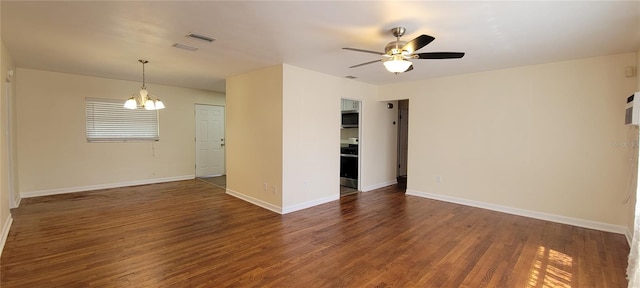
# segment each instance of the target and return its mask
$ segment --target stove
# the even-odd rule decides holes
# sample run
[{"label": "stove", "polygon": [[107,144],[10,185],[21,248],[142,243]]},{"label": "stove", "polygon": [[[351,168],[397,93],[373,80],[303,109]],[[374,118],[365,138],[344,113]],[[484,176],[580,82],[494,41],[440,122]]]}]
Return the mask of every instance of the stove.
[{"label": "stove", "polygon": [[348,144],[348,146],[342,147],[341,146],[340,154],[351,155],[358,155],[358,145],[356,144]]},{"label": "stove", "polygon": [[340,179],[341,185],[357,189],[358,169],[358,144],[348,144],[348,146],[341,147],[340,154],[341,158],[340,165]]}]

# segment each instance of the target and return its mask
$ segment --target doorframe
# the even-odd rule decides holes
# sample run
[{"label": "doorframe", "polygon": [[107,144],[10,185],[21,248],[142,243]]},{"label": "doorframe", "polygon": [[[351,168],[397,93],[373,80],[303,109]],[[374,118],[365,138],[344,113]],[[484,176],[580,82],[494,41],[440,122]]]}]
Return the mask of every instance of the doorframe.
[{"label": "doorframe", "polygon": [[222,107],[224,114],[223,120],[224,122],[224,140],[225,138],[224,144],[225,144],[223,165],[224,165],[223,173],[218,176],[226,175],[227,161],[227,140],[226,136],[227,128],[226,130],[227,123],[226,119],[227,115],[226,110],[226,106],[224,105],[209,104],[201,103],[194,103],[194,111],[193,115],[194,127],[195,131],[194,136],[194,175],[197,175],[197,168],[196,164],[197,152],[196,144],[197,138],[197,120],[196,116],[198,111],[196,110],[197,106],[203,106]]},{"label": "doorframe", "polygon": [[5,123],[5,131],[4,140],[6,143],[6,151],[2,151],[7,153],[7,186],[9,197],[9,209],[17,208],[21,199],[16,197],[15,189],[14,176],[15,170],[14,172],[13,153],[14,149],[13,140],[13,101],[12,84],[13,70],[9,70],[5,80],[4,103],[5,105],[3,122]]},{"label": "doorframe", "polygon": [[355,101],[359,102],[358,107],[358,172],[357,187],[357,191],[361,191],[362,169],[362,143],[363,143],[362,139],[363,131],[362,127],[363,119],[363,100],[354,98],[344,97],[340,97],[340,102],[343,99],[348,100]]},{"label": "doorframe", "polygon": [[357,183],[358,183],[357,191],[361,191],[362,185],[362,151],[362,143],[365,141],[362,141],[362,135],[363,127],[362,129],[363,121],[363,101],[358,99],[352,101],[359,101],[358,108],[358,162],[358,179]]},{"label": "doorframe", "polygon": [[[407,145],[408,147],[409,134],[408,127],[409,121],[409,117],[410,103],[409,99],[401,99],[397,100],[398,112],[398,117],[397,122],[398,120],[397,145],[397,161],[398,165],[400,165],[400,161],[402,157],[402,143],[401,130],[406,129],[407,141]],[[406,118],[406,125],[402,126],[401,112],[401,108],[400,101],[406,101],[406,109],[407,113]],[[400,175],[400,167],[396,167],[396,177],[403,176],[408,176],[408,155],[409,151],[407,146],[407,152],[405,156],[406,160],[404,164],[405,165],[404,170],[405,168],[406,174],[404,175]]]}]

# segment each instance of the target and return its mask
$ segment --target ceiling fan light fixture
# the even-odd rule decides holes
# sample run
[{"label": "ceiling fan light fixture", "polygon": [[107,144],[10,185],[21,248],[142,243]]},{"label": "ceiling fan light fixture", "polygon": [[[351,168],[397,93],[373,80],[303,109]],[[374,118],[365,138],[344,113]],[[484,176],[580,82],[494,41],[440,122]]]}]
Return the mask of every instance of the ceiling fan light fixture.
[{"label": "ceiling fan light fixture", "polygon": [[383,64],[388,71],[394,73],[401,73],[406,71],[412,64],[413,63],[405,59],[400,55],[396,55],[383,62]]},{"label": "ceiling fan light fixture", "polygon": [[435,38],[429,35],[423,34],[407,42],[399,40],[404,35],[406,31],[405,27],[400,26],[391,29],[392,34],[396,37],[396,40],[388,43],[385,47],[384,53],[369,50],[346,47],[342,49],[381,55],[382,59],[367,62],[351,66],[348,68],[354,68],[379,62],[383,62],[383,64],[388,71],[396,74],[405,72],[412,71],[414,68],[410,59],[454,59],[461,58],[466,54],[463,52],[436,52],[414,53],[432,42]]}]

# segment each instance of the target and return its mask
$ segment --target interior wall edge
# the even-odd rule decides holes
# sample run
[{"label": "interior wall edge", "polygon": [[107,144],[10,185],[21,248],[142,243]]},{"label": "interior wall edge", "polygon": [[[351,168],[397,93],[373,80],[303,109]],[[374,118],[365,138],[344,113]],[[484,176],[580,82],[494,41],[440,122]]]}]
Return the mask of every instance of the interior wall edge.
[{"label": "interior wall edge", "polygon": [[226,194],[255,205],[279,214],[284,214],[283,211],[282,207],[274,205],[265,201],[261,200],[245,194],[235,191],[231,189],[226,189]]},{"label": "interior wall edge", "polygon": [[629,232],[628,228],[624,226],[570,217],[511,207],[454,197],[413,190],[407,189],[406,195],[414,196],[436,200],[463,205],[473,207],[495,211],[519,216],[565,224],[607,232],[625,235],[625,236],[629,242]]},{"label": "interior wall edge", "polygon": [[302,203],[298,203],[293,205],[289,205],[285,207],[282,208],[281,214],[286,214],[309,208],[316,206],[334,201],[339,200],[340,196],[338,195],[331,195],[326,197],[325,197],[308,201]]},{"label": "interior wall edge", "polygon": [[13,219],[11,214],[10,213],[4,224],[2,228],[2,233],[0,236],[0,255],[1,255],[7,239],[10,230],[11,224],[12,226]]}]

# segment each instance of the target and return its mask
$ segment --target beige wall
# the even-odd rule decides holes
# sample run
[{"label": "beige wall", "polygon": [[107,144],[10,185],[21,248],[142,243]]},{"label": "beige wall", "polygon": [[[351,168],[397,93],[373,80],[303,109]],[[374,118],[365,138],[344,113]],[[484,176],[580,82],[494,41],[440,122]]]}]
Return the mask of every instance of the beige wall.
[{"label": "beige wall", "polygon": [[[419,81],[379,87],[323,74],[283,64],[232,77],[227,80],[227,188],[278,208],[287,208],[337,196],[338,191],[340,98],[362,100],[362,160],[361,189],[365,191],[392,183],[395,177],[397,105],[389,111],[385,104],[400,95],[411,100],[409,143],[409,190],[629,227],[631,204],[621,204],[629,191],[630,160],[637,133],[623,125],[624,98],[640,87],[638,78],[624,78],[624,67],[639,64],[636,52]],[[149,91],[163,99],[169,108],[160,112],[161,141],[153,143],[86,143],[84,132],[84,97],[123,99],[137,90],[140,83],[18,68],[17,94],[19,182],[20,192],[29,194],[149,179],[161,179],[194,175],[193,108],[194,103],[225,105],[224,95],[212,92],[150,84]],[[435,183],[436,176],[442,176],[442,183]]]},{"label": "beige wall", "polygon": [[[10,180],[13,180],[13,188],[17,187],[17,175],[16,170],[17,166],[16,155],[15,151],[9,152],[9,141],[13,142],[15,147],[16,140],[14,136],[7,139],[7,135],[15,135],[15,111],[9,111],[9,107],[7,104],[11,101],[15,100],[15,94],[16,74],[12,77],[8,77],[8,70],[15,70],[15,66],[11,56],[2,42],[0,42],[0,123],[0,216],[0,230],[10,228],[4,226],[9,220],[11,203],[16,203],[17,198],[17,192],[13,199],[10,199]],[[13,99],[7,99],[7,85],[10,85],[11,89],[10,94]],[[7,117],[12,117],[11,122],[11,126],[7,127]],[[6,83],[8,79],[12,84]],[[8,173],[12,170],[15,173]]]},{"label": "beige wall", "polygon": [[283,208],[319,199],[337,199],[339,195],[340,135],[340,105],[341,87],[345,81],[339,78],[284,64],[283,123]]},{"label": "beige wall", "polygon": [[[287,213],[339,198],[340,98],[360,100],[363,106],[362,141],[362,163],[362,187],[378,187],[392,183],[395,179],[396,128],[392,123],[397,115],[397,111],[386,109],[386,103],[376,102],[377,90],[375,86],[283,64],[240,75],[227,79],[227,187],[232,194],[279,212]],[[264,182],[269,187],[264,192]]]},{"label": "beige wall", "polygon": [[[282,65],[277,65],[228,78],[226,83],[227,95],[226,117],[227,189],[236,194],[250,197],[273,209],[278,209],[282,207],[282,115],[283,88]],[[265,192],[264,183],[268,186]]]},{"label": "beige wall", "polygon": [[[397,169],[397,126],[398,108],[397,101],[377,101],[376,98],[368,98],[363,104],[361,111],[363,124],[359,126],[362,130],[361,165],[362,170],[361,177],[361,191],[369,191],[396,183]],[[394,105],[393,109],[387,109],[387,103],[391,103]]]},{"label": "beige wall", "polygon": [[[461,199],[626,227],[628,204],[621,204],[629,191],[628,183],[632,167],[630,141],[630,129],[623,124],[625,99],[636,89],[636,79],[624,77],[624,67],[637,63],[635,53],[615,55],[515,68],[391,85],[381,87],[380,99],[395,99],[394,94],[410,98],[408,190]],[[436,176],[442,176],[442,183],[437,183]]]},{"label": "beige wall", "polygon": [[224,94],[200,90],[150,84],[146,86],[152,95],[162,98],[167,108],[159,111],[160,129],[160,142],[114,143],[87,143],[85,131],[85,97],[124,99],[137,92],[141,83],[19,68],[17,74],[21,75],[17,87],[18,149],[20,194],[27,196],[91,189],[101,185],[107,186],[148,181],[153,182],[194,176],[195,146],[193,140],[195,136],[194,107],[196,103],[202,104],[225,105]]},{"label": "beige wall", "polygon": [[[632,183],[636,185],[636,190],[631,196],[629,200],[629,206],[627,220],[627,227],[629,231],[628,240],[630,240],[630,236],[633,235],[635,224],[635,211],[637,201],[638,189],[640,189],[637,185],[639,177],[638,172],[639,172],[637,162],[635,168],[632,173],[635,177]],[[638,50],[636,54],[636,63],[635,67],[637,84],[635,92],[640,91],[640,50]],[[635,136],[636,138],[636,146],[634,151],[636,154],[636,160],[638,153],[638,132]]]}]

